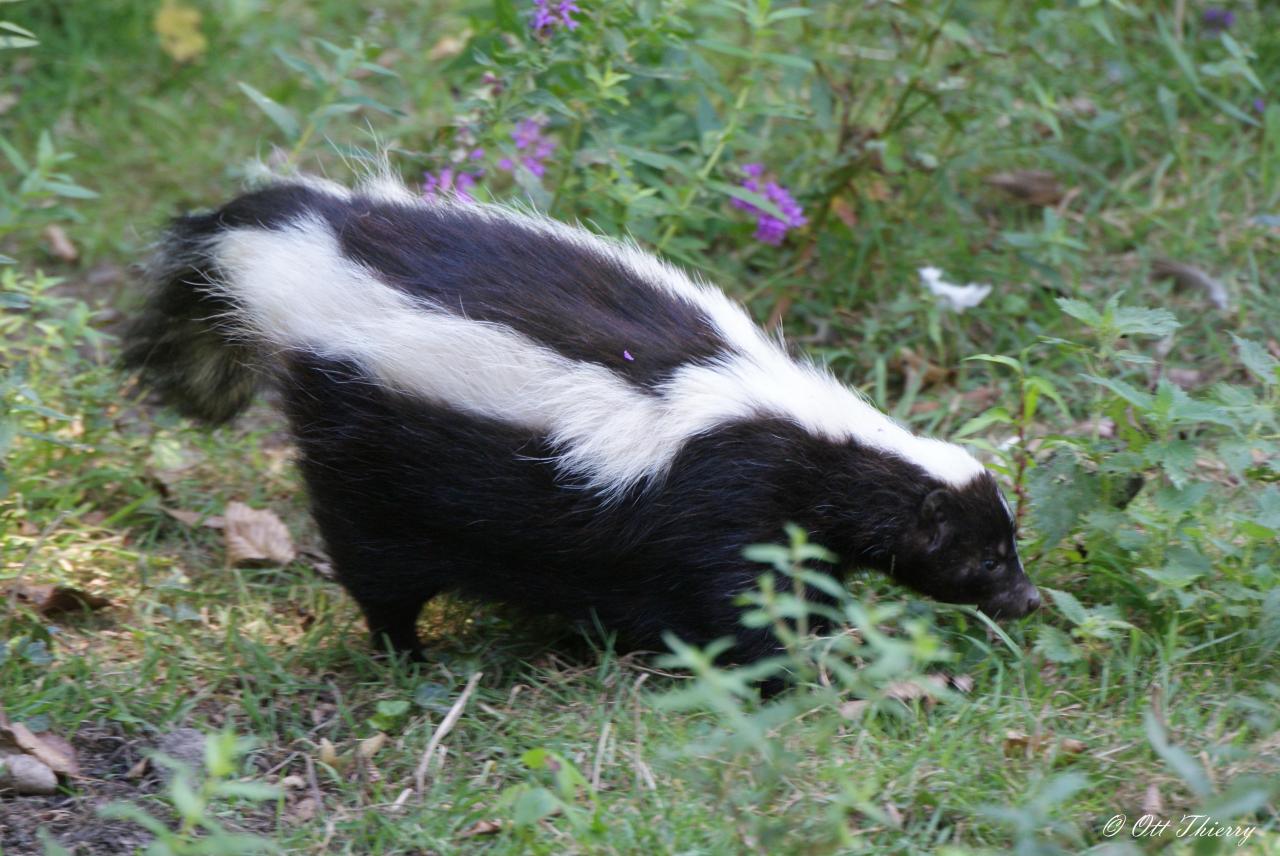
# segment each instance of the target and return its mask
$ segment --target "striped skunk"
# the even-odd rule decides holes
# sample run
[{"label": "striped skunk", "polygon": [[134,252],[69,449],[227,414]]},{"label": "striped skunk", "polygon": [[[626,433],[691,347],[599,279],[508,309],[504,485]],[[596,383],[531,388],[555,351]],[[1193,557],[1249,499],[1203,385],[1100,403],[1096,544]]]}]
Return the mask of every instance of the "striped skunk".
[{"label": "striped skunk", "polygon": [[743,558],[744,546],[779,540],[788,521],[802,527],[852,569],[873,569],[938,600],[978,605],[991,616],[1020,617],[1039,606],[1039,595],[1019,564],[1013,517],[992,476],[959,446],[914,436],[819,368],[792,358],[725,295],[630,245],[496,206],[421,199],[388,179],[353,190],[319,180],[293,180],[243,195],[213,213],[181,217],[169,229],[149,270],[153,291],[126,336],[123,364],[183,414],[214,425],[236,417],[264,381],[280,390],[315,515],[340,581],[359,604],[377,645],[420,656],[415,622],[425,601],[446,590],[580,619],[594,615],[626,645],[656,648],[667,630],[694,644],[733,636],[732,660],[747,662],[777,649],[772,632],[742,627],[737,595],[754,586],[761,569]]}]

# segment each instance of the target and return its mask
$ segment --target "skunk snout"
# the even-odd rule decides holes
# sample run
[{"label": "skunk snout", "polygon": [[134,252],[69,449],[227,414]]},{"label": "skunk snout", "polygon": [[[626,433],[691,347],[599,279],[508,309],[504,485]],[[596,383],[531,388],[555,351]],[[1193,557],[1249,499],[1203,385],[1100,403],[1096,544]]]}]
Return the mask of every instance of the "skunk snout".
[{"label": "skunk snout", "polygon": [[981,610],[993,618],[1022,618],[1037,610],[1041,605],[1042,599],[1036,587],[1028,581],[1024,584],[1014,588],[1010,591],[992,598],[981,606]]}]

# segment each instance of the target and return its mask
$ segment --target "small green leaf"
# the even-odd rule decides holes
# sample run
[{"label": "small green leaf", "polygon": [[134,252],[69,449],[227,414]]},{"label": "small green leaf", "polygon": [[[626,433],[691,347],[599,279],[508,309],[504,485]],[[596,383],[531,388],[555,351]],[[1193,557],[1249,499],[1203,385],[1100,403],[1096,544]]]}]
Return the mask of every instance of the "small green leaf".
[{"label": "small green leaf", "polygon": [[1248,370],[1266,385],[1274,385],[1280,377],[1280,361],[1274,357],[1259,343],[1232,334],[1232,338],[1236,345],[1241,361]]},{"label": "small green leaf", "polygon": [[1044,588],[1052,597],[1054,606],[1074,625],[1083,625],[1088,619],[1088,613],[1079,600],[1069,593],[1054,589]]},{"label": "small green leaf", "polygon": [[238,86],[272,121],[285,135],[288,140],[296,140],[300,134],[300,129],[298,121],[292,112],[287,108],[265,95],[255,88],[244,82],[239,82]]}]

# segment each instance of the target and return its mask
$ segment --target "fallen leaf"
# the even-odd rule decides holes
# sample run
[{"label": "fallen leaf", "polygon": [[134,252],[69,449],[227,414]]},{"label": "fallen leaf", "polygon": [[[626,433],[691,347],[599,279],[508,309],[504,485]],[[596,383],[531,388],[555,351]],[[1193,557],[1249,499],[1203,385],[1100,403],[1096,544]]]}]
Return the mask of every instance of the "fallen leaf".
[{"label": "fallen leaf", "polygon": [[1172,279],[1176,284],[1185,288],[1197,289],[1205,292],[1212,305],[1221,310],[1229,309],[1231,305],[1230,295],[1225,285],[1200,268],[1187,264],[1167,259],[1157,259],[1152,263],[1151,274],[1152,280]]},{"label": "fallen leaf", "polygon": [[1037,206],[1051,206],[1061,201],[1064,195],[1064,189],[1055,175],[1051,171],[1027,169],[992,174],[985,179],[986,183],[1001,190],[1013,198],[1026,204]]},{"label": "fallen leaf", "polygon": [[858,222],[857,214],[851,203],[842,197],[836,197],[831,204],[831,211],[836,217],[848,227],[853,228],[857,226]]},{"label": "fallen leaf", "polygon": [[49,245],[50,252],[57,258],[68,263],[78,261],[79,253],[77,248],[67,235],[63,228],[55,224],[49,224],[43,231],[44,236]]},{"label": "fallen leaf", "polygon": [[452,58],[460,54],[465,48],[472,34],[471,29],[467,29],[456,35],[447,35],[439,39],[429,50],[427,56],[429,60],[435,61]]},{"label": "fallen leaf", "polygon": [[461,839],[497,834],[503,829],[501,820],[486,819],[477,821],[461,832],[457,837]]},{"label": "fallen leaf", "polygon": [[898,808],[891,803],[887,802],[883,804],[883,809],[887,817],[894,829],[901,829],[903,826],[904,819],[902,814]]},{"label": "fallen leaf", "polygon": [[366,760],[371,759],[385,744],[387,740],[387,735],[382,732],[378,732],[370,737],[363,739],[359,744],[356,751],[357,756]]},{"label": "fallen leaf", "polygon": [[1073,738],[1056,739],[1054,734],[1048,731],[1031,735],[1015,730],[1008,730],[1002,744],[1005,756],[1021,755],[1029,759],[1035,756],[1048,755],[1054,752],[1069,755],[1082,754],[1087,748],[1087,744],[1083,741]]},{"label": "fallen leaf", "polygon": [[1159,816],[1163,813],[1163,804],[1158,785],[1153,782],[1148,786],[1143,799],[1141,807],[1143,813]]},{"label": "fallen leaf", "polygon": [[190,527],[203,526],[207,528],[220,529],[225,528],[225,521],[223,517],[215,515],[203,515],[198,512],[161,506],[162,510],[172,518]]},{"label": "fallen leaf", "polygon": [[69,776],[79,776],[79,769],[75,751],[71,744],[63,738],[51,732],[34,733],[25,724],[18,722],[7,722],[0,726],[0,746],[18,750],[23,753],[34,758],[58,775]]},{"label": "fallen leaf", "polygon": [[144,757],[133,765],[125,774],[125,778],[131,780],[136,780],[141,778],[147,773],[151,766],[150,759]]},{"label": "fallen leaf", "polygon": [[280,785],[287,790],[300,790],[306,786],[304,778],[297,775],[290,775],[283,777],[280,781]]},{"label": "fallen leaf", "polygon": [[859,718],[865,711],[869,705],[868,700],[858,699],[842,702],[837,710],[843,718],[851,720]]},{"label": "fallen leaf", "polygon": [[34,757],[11,750],[0,749],[0,793],[8,791],[30,795],[45,795],[55,793],[57,788],[57,776],[49,767]]},{"label": "fallen leaf", "polygon": [[72,587],[48,584],[35,585],[18,583],[8,589],[7,594],[19,602],[28,605],[42,616],[101,609],[111,604],[108,599],[88,593]]},{"label": "fallen leaf", "polygon": [[235,501],[227,504],[224,516],[224,533],[228,557],[231,564],[238,567],[265,565],[286,565],[296,557],[296,551],[287,528],[274,513],[268,510],[257,510]]},{"label": "fallen leaf", "polygon": [[304,797],[295,804],[290,810],[288,814],[289,823],[300,824],[309,821],[315,817],[318,807],[315,799],[311,797]]},{"label": "fallen leaf", "polygon": [[318,759],[321,763],[331,767],[337,767],[339,760],[337,752],[332,742],[325,738],[321,738],[318,755]]},{"label": "fallen leaf", "polygon": [[199,58],[206,51],[208,43],[200,28],[202,15],[200,11],[177,0],[165,0],[153,17],[153,29],[159,38],[162,49],[175,61],[184,63]]}]

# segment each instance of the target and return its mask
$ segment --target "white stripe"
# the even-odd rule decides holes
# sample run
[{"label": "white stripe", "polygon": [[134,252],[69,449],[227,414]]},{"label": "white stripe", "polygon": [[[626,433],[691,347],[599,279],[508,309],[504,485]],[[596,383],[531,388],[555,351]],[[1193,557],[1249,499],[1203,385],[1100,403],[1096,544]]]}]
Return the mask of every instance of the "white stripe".
[{"label": "white stripe", "polygon": [[[727,422],[761,415],[789,418],[814,434],[834,440],[853,439],[912,461],[943,481],[961,486],[982,471],[981,465],[957,446],[916,437],[819,369],[793,361],[721,293],[680,278],[651,257],[605,245],[648,281],[662,276],[657,285],[703,306],[737,349],[714,365],[687,365],[651,395],[600,365],[568,359],[503,325],[469,320],[408,296],[380,282],[370,270],[344,256],[329,226],[317,217],[303,217],[278,230],[238,229],[219,237],[216,254],[227,280],[222,285],[243,309],[247,332],[279,348],[306,350],[325,357],[352,360],[390,386],[482,416],[524,426],[547,435],[560,451],[559,466],[614,497],[639,482],[662,475],[686,440]],[[603,243],[584,232],[542,221],[538,231],[598,247]],[[491,206],[485,215],[500,216]]]}]

